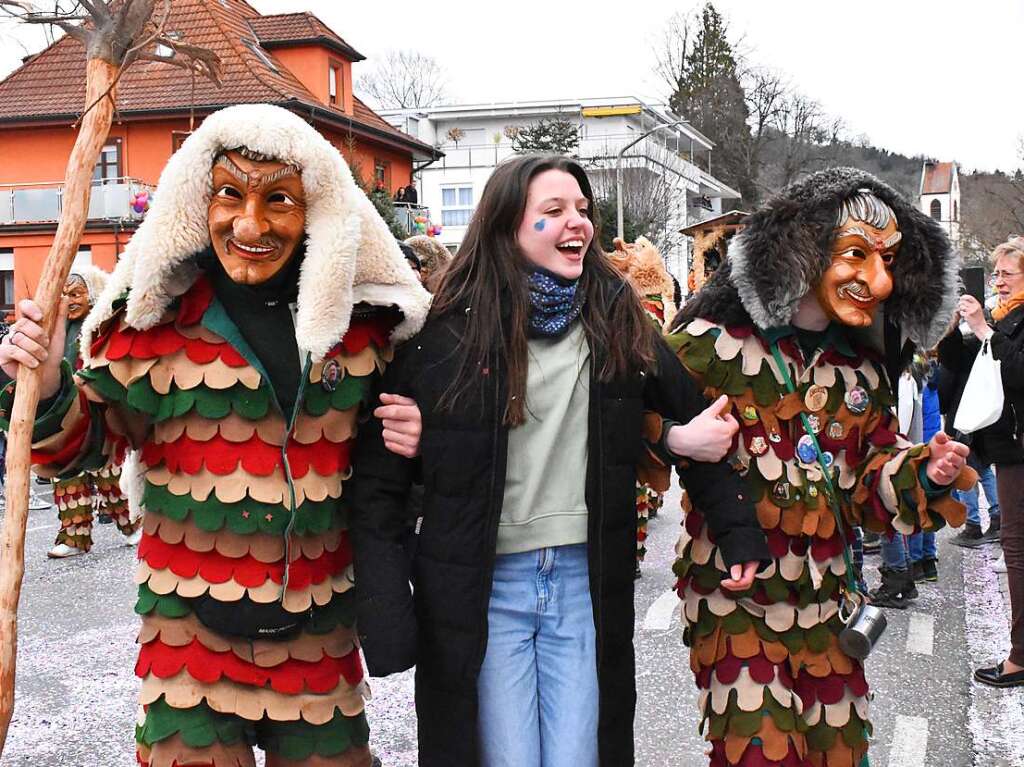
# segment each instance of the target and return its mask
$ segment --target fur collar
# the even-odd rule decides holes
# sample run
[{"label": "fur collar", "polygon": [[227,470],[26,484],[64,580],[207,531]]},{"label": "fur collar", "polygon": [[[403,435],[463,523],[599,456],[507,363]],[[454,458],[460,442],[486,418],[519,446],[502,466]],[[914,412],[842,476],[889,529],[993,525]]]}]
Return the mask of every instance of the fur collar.
[{"label": "fur collar", "polygon": [[898,327],[904,337],[921,348],[932,348],[943,335],[957,303],[959,260],[939,224],[906,202],[895,190],[869,174],[850,168],[836,168],[817,172],[785,189],[746,220],[744,228],[731,242],[726,263],[719,268],[697,296],[687,303],[674,327],[697,315],[729,326],[753,323],[762,328],[788,325],[800,299],[818,282],[830,263],[832,234],[841,202],[862,187],[869,189],[895,211],[903,238],[894,268],[894,290],[879,314]]},{"label": "fur collar", "polygon": [[170,160],[161,175],[151,209],[133,237],[83,328],[86,353],[99,326],[113,315],[112,304],[124,291],[129,291],[124,320],[135,329],[147,329],[157,324],[172,300],[186,291],[199,274],[194,257],[210,245],[206,214],[212,191],[211,168],[218,153],[241,146],[298,166],[307,197],[306,254],[299,280],[296,336],[300,349],[319,361],[346,332],[354,305],[362,302],[382,306],[396,305],[405,316],[392,335],[395,341],[405,340],[420,329],[429,308],[430,297],[408,266],[388,228],[353,179],[351,171],[339,152],[299,116],[279,107],[257,104],[228,107],[209,116]]}]

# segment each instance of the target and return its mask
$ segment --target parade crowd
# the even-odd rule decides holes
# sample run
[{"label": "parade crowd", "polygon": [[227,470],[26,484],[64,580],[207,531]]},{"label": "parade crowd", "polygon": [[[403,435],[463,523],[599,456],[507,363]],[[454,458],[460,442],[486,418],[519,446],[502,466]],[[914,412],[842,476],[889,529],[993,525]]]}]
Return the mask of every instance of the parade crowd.
[{"label": "parade crowd", "polygon": [[[556,155],[517,155],[494,170],[455,256],[427,235],[396,242],[335,149],[300,117],[277,107],[246,104],[208,117],[168,162],[152,207],[111,275],[87,269],[69,276],[54,333],[44,332],[40,308],[27,297],[0,344],[0,426],[7,429],[19,365],[41,369],[42,390],[31,446],[34,472],[53,483],[59,523],[51,558],[88,553],[94,513],[106,514],[138,552],[140,716],[134,739],[141,767],[252,767],[259,747],[269,767],[368,767],[379,764],[364,707],[369,677],[414,670],[419,763],[428,767],[620,767],[634,764],[634,581],[642,572],[646,523],[673,480],[682,484],[684,518],[673,569],[699,708],[680,730],[704,735],[710,767],[863,767],[868,764],[871,694],[863,668],[884,627],[884,609],[903,609],[942,576],[935,532],[953,525],[957,546],[1002,546],[995,568],[1009,577],[1011,653],[974,672],[976,682],[997,687],[1024,686],[1024,237],[994,249],[989,300],[962,292],[959,257],[938,224],[880,180],[853,168],[814,172],[778,193],[749,217],[700,291],[683,298],[653,245],[642,238],[602,252],[591,181],[578,162]],[[877,552],[881,584],[869,591],[865,566]],[[986,370],[990,396],[971,395]],[[411,184],[394,199],[416,204]]]}]

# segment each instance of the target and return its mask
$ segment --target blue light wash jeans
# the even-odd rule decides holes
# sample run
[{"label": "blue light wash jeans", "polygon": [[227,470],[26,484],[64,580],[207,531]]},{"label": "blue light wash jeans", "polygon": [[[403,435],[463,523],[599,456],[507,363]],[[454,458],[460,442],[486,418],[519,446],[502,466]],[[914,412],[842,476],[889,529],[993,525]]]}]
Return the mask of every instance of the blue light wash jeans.
[{"label": "blue light wash jeans", "polygon": [[890,541],[888,534],[884,533],[881,536],[881,549],[880,549],[882,564],[890,570],[899,571],[907,571],[910,559],[908,555],[906,536],[896,533]]},{"label": "blue light wash jeans", "polygon": [[488,645],[478,680],[479,729],[483,767],[597,767],[598,687],[596,665],[596,637],[589,586],[586,543],[497,556],[488,616]]},{"label": "blue light wash jeans", "polygon": [[915,563],[927,559],[937,560],[937,549],[935,533],[927,532],[918,532],[909,537],[908,542],[909,555],[911,562]]},{"label": "blue light wash jeans", "polygon": [[999,518],[1000,512],[994,468],[990,465],[979,473],[979,483],[972,489],[968,491],[954,491],[959,501],[965,504],[967,513],[967,522],[980,527],[981,523],[979,508],[979,484],[983,490],[989,505],[990,518]]}]

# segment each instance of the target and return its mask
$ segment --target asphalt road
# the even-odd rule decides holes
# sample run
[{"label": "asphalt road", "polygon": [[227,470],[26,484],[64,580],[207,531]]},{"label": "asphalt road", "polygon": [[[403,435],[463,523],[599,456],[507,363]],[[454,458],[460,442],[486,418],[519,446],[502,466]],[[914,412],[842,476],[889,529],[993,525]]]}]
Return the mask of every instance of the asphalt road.
[{"label": "asphalt road", "polygon": [[[56,531],[56,513],[51,509],[30,512],[26,548],[26,571],[20,611],[17,704],[0,766],[134,767],[132,728],[136,717],[135,636],[138,625],[133,612],[135,556],[112,525],[97,527],[95,548],[89,555],[58,561],[44,557]],[[1024,690],[994,691],[969,681],[973,666],[1004,657],[1008,648],[1005,581],[992,574],[988,563],[999,551],[994,547],[966,552],[947,543],[951,532],[940,533],[940,582],[921,588],[921,596],[909,611],[887,611],[890,626],[869,661],[868,675],[875,694],[872,715],[876,730],[870,758],[873,766],[1022,767],[1024,758]],[[700,767],[707,764],[696,725],[696,695],[681,634],[670,569],[679,526],[678,491],[672,491],[660,516],[649,525],[648,555],[636,593],[636,641],[638,668],[637,763],[645,767]],[[371,682],[374,697],[368,706],[374,746],[386,767],[415,766],[415,728],[411,673]],[[868,559],[872,575],[878,557]]]}]

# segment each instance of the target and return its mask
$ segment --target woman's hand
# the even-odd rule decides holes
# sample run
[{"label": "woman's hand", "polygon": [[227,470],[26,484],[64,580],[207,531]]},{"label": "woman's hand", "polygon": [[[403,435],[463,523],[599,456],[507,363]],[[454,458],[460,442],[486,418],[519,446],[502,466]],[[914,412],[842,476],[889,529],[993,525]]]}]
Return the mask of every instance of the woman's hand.
[{"label": "woman's hand", "polygon": [[383,421],[383,437],[386,448],[395,454],[408,458],[415,458],[419,453],[420,439],[422,431],[422,420],[420,411],[415,401],[409,398],[393,394],[383,393],[379,396],[383,405],[374,409],[374,415]]},{"label": "woman's hand", "polygon": [[740,564],[736,564],[731,567],[729,573],[730,577],[720,582],[721,587],[733,591],[742,591],[751,587],[757,572],[760,563],[756,561]]},{"label": "woman's hand", "polygon": [[30,299],[23,299],[18,304],[18,318],[0,344],[0,368],[12,379],[17,377],[19,367],[23,365],[32,368],[42,366],[40,390],[40,399],[44,400],[56,395],[60,387],[60,370],[66,331],[67,301],[62,299],[52,337],[48,338],[41,325],[43,314],[37,304]]},{"label": "woman's hand", "polygon": [[731,448],[733,439],[739,428],[738,424],[729,411],[731,405],[727,396],[723,394],[711,405],[688,423],[671,427],[666,439],[667,446],[673,454],[702,462],[718,462],[726,456]]},{"label": "woman's hand", "polygon": [[936,486],[948,486],[955,480],[966,462],[969,452],[968,446],[952,440],[948,435],[942,432],[937,432],[929,443],[930,456],[926,469],[927,478]]},{"label": "woman's hand", "polygon": [[984,315],[984,307],[972,296],[965,294],[959,298],[958,307],[958,313],[967,323],[976,337],[982,340],[992,332],[986,322]]}]

